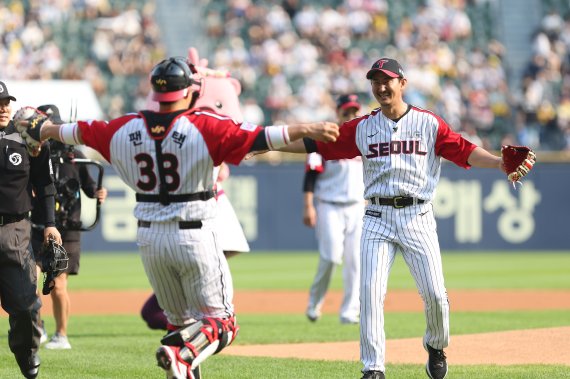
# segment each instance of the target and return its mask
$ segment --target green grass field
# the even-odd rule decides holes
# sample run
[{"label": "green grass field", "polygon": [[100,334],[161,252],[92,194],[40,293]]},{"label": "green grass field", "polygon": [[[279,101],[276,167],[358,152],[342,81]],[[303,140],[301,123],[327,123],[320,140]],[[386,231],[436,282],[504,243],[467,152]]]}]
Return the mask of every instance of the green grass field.
[{"label": "green grass field", "polygon": [[[69,329],[69,337],[74,349],[67,351],[41,350],[41,378],[163,378],[163,372],[155,366],[154,353],[162,333],[149,330],[138,316],[75,316],[71,315]],[[533,252],[521,254],[506,253],[464,254],[446,253],[443,258],[447,289],[543,289],[570,290],[570,253]],[[347,361],[332,362],[284,359],[231,357],[218,354],[202,364],[204,379],[311,378],[359,378],[360,363]],[[238,315],[241,329],[236,345],[246,344],[343,341],[358,341],[359,326],[339,326],[336,315],[325,315],[317,324],[308,323],[302,314],[269,316],[252,314]],[[307,290],[316,269],[317,254],[281,253],[271,254],[251,253],[230,260],[236,290],[245,289],[280,289]],[[137,253],[124,254],[83,254],[80,276],[70,278],[70,290],[99,289],[150,289]],[[563,326],[570,326],[570,311],[456,312],[452,311],[451,323],[453,335],[507,330]],[[449,378],[570,378],[570,367],[542,365],[522,366],[458,366],[450,362]],[[386,314],[386,330],[388,338],[420,337],[425,327],[422,312],[391,312]],[[3,332],[0,336],[0,378],[20,378],[19,371],[7,344],[7,335]],[[394,266],[390,280],[390,289],[414,289],[414,283],[400,256]],[[422,365],[393,365],[387,364],[387,378],[426,378]],[[341,289],[341,278],[338,270],[333,280],[332,289]],[[54,331],[53,317],[44,317],[49,332]],[[7,318],[3,317],[0,321],[8,328]]]}]

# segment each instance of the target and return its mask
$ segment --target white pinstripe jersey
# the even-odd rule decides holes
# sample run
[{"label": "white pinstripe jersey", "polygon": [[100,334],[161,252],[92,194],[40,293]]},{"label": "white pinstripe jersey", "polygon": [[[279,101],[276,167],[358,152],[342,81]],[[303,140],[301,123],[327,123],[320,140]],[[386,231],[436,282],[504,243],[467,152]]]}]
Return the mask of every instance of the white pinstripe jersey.
[{"label": "white pinstripe jersey", "polygon": [[[161,146],[164,160],[164,168],[169,194],[188,194],[212,189],[214,184],[213,168],[224,162],[237,165],[243,159],[262,127],[246,123],[237,123],[230,118],[211,112],[194,110],[181,113],[168,125],[155,127],[164,135]],[[115,168],[124,182],[137,193],[148,194],[158,194],[160,182],[156,159],[156,148],[152,134],[140,114],[129,114],[110,121],[80,121],[76,124],[81,130],[83,142],[101,153]],[[216,200],[212,198],[207,201],[198,201],[174,203],[165,206],[158,203],[138,202],[133,213],[137,219],[151,221],[203,220],[214,217]]]},{"label": "white pinstripe jersey", "polygon": [[341,203],[352,203],[362,201],[364,193],[363,176],[362,172],[363,170],[362,159],[358,158],[323,162],[322,156],[317,153],[312,153],[307,156],[306,170],[317,171],[319,174],[315,183],[314,196],[315,198],[323,201]]},{"label": "white pinstripe jersey", "polygon": [[441,171],[441,156],[464,168],[470,168],[467,159],[476,146],[451,129],[443,119],[432,112],[413,106],[409,106],[407,112],[397,121],[392,120],[383,115],[379,108],[366,115],[346,122],[340,129],[340,135],[335,143],[317,143],[317,150],[327,160],[352,158],[361,155],[363,160],[364,170],[365,198],[378,197],[408,196],[426,200],[432,200]]}]

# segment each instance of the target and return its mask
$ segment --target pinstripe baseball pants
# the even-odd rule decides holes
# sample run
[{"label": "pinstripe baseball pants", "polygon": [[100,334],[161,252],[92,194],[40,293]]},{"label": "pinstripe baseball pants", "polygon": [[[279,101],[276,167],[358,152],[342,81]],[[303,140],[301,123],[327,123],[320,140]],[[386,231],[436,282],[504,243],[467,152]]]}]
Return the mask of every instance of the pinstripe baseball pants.
[{"label": "pinstripe baseball pants", "polygon": [[207,220],[201,229],[179,229],[178,222],[168,222],[164,223],[154,222],[148,228],[138,227],[137,242],[146,274],[161,306],[171,324],[180,326],[205,317],[226,318],[233,315],[233,285],[230,271],[213,228],[214,220]]},{"label": "pinstripe baseball pants", "polygon": [[431,203],[427,203],[403,208],[369,205],[365,216],[361,244],[361,313],[360,352],[364,370],[385,370],[384,302],[386,294],[389,274],[398,250],[402,252],[403,257],[413,277],[424,304],[426,323],[424,342],[437,349],[442,349],[449,344],[449,304],[443,276],[443,271],[436,224]]}]

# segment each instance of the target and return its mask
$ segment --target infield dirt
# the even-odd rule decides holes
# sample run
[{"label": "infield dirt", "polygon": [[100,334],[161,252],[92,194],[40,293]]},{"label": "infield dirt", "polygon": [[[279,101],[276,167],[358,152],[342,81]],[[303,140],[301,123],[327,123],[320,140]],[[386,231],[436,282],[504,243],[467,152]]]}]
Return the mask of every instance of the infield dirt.
[{"label": "infield dirt", "polygon": [[[449,360],[456,364],[495,364],[499,365],[520,364],[558,364],[570,366],[570,327],[549,328],[452,336],[452,342],[446,352]],[[515,291],[497,291],[466,290],[448,292],[452,311],[494,311],[570,309],[570,291],[545,291],[537,290]],[[328,360],[359,360],[358,341],[342,342],[266,345],[234,345],[221,354],[247,356],[262,356]],[[71,316],[82,314],[137,314],[149,295],[150,291],[72,291],[71,296]],[[260,313],[275,314],[304,314],[308,294],[304,291],[235,291],[236,314]],[[387,340],[387,363],[425,363],[426,354],[422,347],[421,338]],[[389,290],[385,304],[386,311],[422,311],[423,307],[417,291]],[[341,291],[329,291],[322,312],[333,314],[339,309],[342,295]],[[42,296],[42,314],[52,314],[52,305],[49,296]]]}]

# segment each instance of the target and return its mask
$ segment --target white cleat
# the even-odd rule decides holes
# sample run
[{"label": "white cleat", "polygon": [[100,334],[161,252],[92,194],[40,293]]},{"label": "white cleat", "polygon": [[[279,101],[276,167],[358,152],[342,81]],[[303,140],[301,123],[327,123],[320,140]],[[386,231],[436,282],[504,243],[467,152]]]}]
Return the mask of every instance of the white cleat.
[{"label": "white cleat", "polygon": [[51,338],[44,346],[46,349],[57,350],[71,349],[71,346],[69,342],[67,337],[56,333]]},{"label": "white cleat", "polygon": [[162,345],[156,352],[156,357],[158,366],[162,368],[167,374],[167,379],[194,379],[193,375],[189,370],[188,364],[180,362],[177,357],[177,353],[179,348],[174,346],[170,346]]}]

